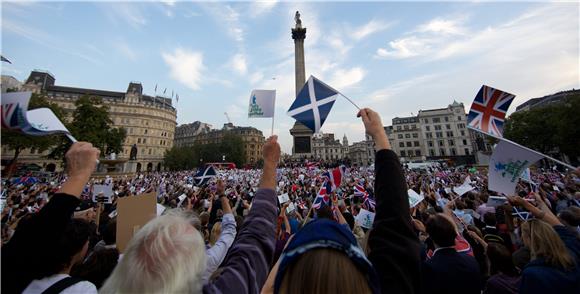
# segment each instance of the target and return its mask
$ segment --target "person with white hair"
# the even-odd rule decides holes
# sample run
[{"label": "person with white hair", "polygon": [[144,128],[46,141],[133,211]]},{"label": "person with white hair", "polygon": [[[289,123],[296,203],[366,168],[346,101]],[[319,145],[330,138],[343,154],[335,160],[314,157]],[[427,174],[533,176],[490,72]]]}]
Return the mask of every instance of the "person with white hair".
[{"label": "person with white hair", "polygon": [[263,148],[264,166],[259,189],[254,198],[251,210],[241,227],[238,235],[223,263],[221,273],[211,281],[204,285],[202,281],[206,268],[207,257],[202,234],[191,225],[191,220],[178,212],[172,212],[154,219],[137,232],[128,245],[121,260],[116,268],[100,290],[101,293],[201,293],[258,293],[266,280],[271,265],[273,261],[275,242],[275,229],[277,210],[275,190],[276,184],[276,167],[279,161],[281,152],[276,136],[272,136],[265,143]]}]

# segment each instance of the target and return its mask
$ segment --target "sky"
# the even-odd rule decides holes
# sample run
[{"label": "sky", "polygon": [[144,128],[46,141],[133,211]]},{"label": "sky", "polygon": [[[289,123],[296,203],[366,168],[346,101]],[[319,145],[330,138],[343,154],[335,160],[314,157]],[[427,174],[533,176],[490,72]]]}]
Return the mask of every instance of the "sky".
[{"label": "sky", "polygon": [[[305,43],[306,76],[313,75],[347,96],[359,106],[372,108],[379,112],[385,125],[390,125],[393,117],[415,115],[421,109],[442,108],[455,101],[464,103],[467,112],[479,88],[484,84],[515,94],[510,112],[528,99],[580,87],[579,30],[579,3],[507,2],[304,2],[184,2],[178,1],[140,2],[1,2],[1,54],[13,63],[2,63],[1,72],[23,81],[33,69],[47,70],[55,76],[57,85],[119,91],[125,91],[130,81],[142,82],[145,94],[153,95],[156,84],[158,94],[165,89],[180,95],[176,105],[178,125],[199,120],[220,129],[226,121],[225,111],[235,125],[257,127],[268,137],[271,132],[271,119],[247,119],[249,97],[252,89],[275,89],[277,93],[274,134],[278,134],[283,151],[291,153],[292,139],[289,130],[295,122],[286,113],[295,97],[294,62],[294,46],[290,30],[294,25],[294,15],[297,10],[301,13],[303,26],[307,28]],[[351,143],[364,140],[364,126],[356,117],[357,109],[344,98],[339,97],[321,130],[342,139],[345,134]]]}]

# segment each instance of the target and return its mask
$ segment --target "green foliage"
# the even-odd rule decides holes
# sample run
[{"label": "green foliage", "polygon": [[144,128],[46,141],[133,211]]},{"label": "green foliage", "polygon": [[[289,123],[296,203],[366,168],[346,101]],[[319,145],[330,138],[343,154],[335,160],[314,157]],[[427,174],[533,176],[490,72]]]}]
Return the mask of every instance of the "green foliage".
[{"label": "green foliage", "polygon": [[[2,130],[2,145],[8,146],[8,148],[15,151],[13,162],[15,163],[19,155],[24,149],[35,148],[39,152],[45,151],[56,145],[59,140],[64,135],[37,136],[33,136],[22,134],[18,132],[7,130]],[[29,102],[28,110],[49,107],[61,121],[64,116],[64,110],[54,103],[49,102],[45,96],[41,94],[35,94],[33,93]]]},{"label": "green foliage", "polygon": [[[109,109],[102,101],[99,97],[92,97],[84,96],[75,101],[76,108],[72,116],[73,120],[68,126],[70,133],[79,141],[84,141],[89,142],[97,148],[101,150],[101,155],[106,155],[112,153],[120,153],[122,150],[122,144],[126,136],[126,131],[122,128],[112,128],[113,122],[110,118],[109,113]],[[51,157],[56,158],[62,158],[72,143],[67,140],[61,140],[59,146],[51,153]]]},{"label": "green foliage", "polygon": [[577,111],[580,110],[580,96],[576,95],[567,98],[565,102],[561,104],[553,105],[512,114],[506,121],[504,129],[504,137],[530,148],[537,150],[543,153],[548,153],[553,151],[557,148],[560,152],[566,154],[574,161],[580,154],[580,116]]},{"label": "green foliage", "polygon": [[200,164],[211,162],[222,162],[223,157],[225,154],[225,162],[234,162],[237,166],[241,166],[245,163],[244,148],[243,141],[241,137],[230,133],[226,133],[223,138],[221,143],[217,144],[208,144],[202,145],[196,144],[191,147],[174,147],[166,152],[164,159],[164,166],[171,170],[188,170],[200,166]]}]

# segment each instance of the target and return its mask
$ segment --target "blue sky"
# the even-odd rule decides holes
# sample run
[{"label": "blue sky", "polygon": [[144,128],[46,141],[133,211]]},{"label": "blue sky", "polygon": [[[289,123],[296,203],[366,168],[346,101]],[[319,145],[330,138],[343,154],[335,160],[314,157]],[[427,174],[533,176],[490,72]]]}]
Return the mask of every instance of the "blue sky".
[{"label": "blue sky", "polygon": [[[465,104],[467,108],[483,83],[517,95],[511,109],[530,98],[580,87],[579,60],[579,3],[423,2],[195,2],[25,2],[13,3],[2,1],[2,54],[14,64],[2,63],[2,72],[23,81],[33,69],[43,69],[54,73],[58,85],[125,91],[130,81],[141,81],[147,94],[154,95],[154,87],[176,91],[180,97],[177,107],[179,124],[199,120],[220,128],[226,121],[223,112],[228,112],[235,125],[259,127],[268,137],[271,123],[268,119],[247,119],[248,98],[252,89],[277,89],[277,100],[275,133],[279,134],[283,150],[290,153],[291,137],[288,131],[294,120],[285,114],[294,98],[294,52],[290,29],[294,24],[294,11],[299,10],[308,33],[305,41],[306,75],[314,75],[353,99],[359,105],[376,109],[382,116],[384,125],[389,125],[393,117],[414,114],[420,109],[445,107],[456,100]],[[364,126],[355,118],[356,108],[340,97],[322,128],[322,132],[333,132],[340,138],[346,133],[350,142],[363,140]]]}]

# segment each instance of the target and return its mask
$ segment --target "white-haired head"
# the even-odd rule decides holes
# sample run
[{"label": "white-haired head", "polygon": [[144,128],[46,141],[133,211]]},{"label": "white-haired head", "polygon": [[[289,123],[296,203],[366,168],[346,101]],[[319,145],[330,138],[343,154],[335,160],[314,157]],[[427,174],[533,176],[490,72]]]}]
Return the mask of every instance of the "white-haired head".
[{"label": "white-haired head", "polygon": [[203,285],[201,278],[206,266],[206,252],[203,237],[191,224],[191,218],[179,210],[174,210],[153,220],[139,230],[129,243],[120,262],[99,292],[106,293],[200,293]]}]

